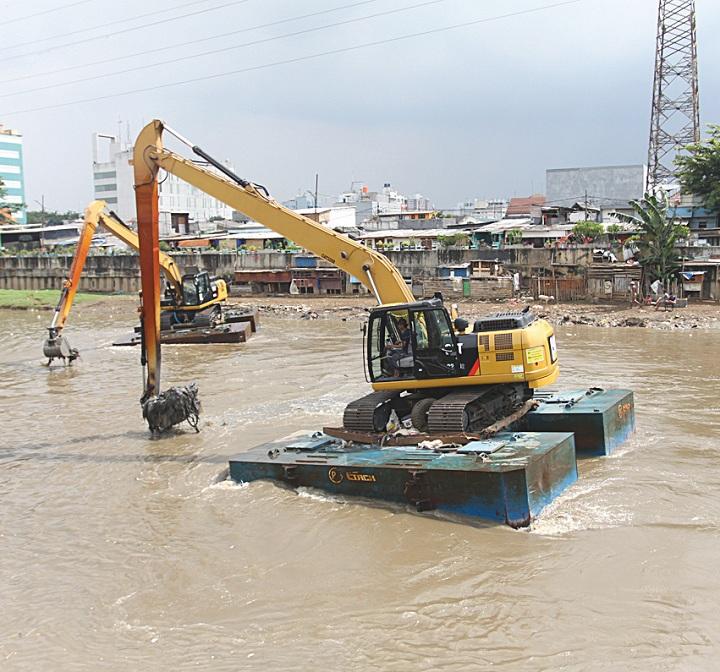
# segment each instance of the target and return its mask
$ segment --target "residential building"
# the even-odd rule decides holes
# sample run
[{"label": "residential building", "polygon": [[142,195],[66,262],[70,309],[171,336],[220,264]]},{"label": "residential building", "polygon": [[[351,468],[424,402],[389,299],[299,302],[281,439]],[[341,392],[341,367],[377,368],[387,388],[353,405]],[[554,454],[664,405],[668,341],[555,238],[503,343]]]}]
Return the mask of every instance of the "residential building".
[{"label": "residential building", "polygon": [[405,197],[391,187],[389,182],[384,184],[381,192],[369,192],[369,199],[378,202],[378,214],[389,214],[398,213],[403,210],[405,203]]},{"label": "residential building", "polygon": [[396,229],[392,230],[383,230],[364,233],[359,237],[365,245],[374,249],[383,251],[392,250],[398,251],[403,250],[429,250],[438,248],[438,237],[450,235],[448,231],[441,229],[418,230],[414,229]]},{"label": "residential building", "polygon": [[405,199],[405,209],[408,211],[431,211],[435,209],[430,199],[420,194],[416,194]]},{"label": "residential building", "polygon": [[365,223],[364,230],[369,231],[379,231],[399,229],[435,229],[447,227],[449,223],[456,221],[452,218],[442,218],[437,216],[437,212],[433,210],[425,210],[423,211],[403,211],[399,213],[379,214],[371,221]]},{"label": "residential building", "polygon": [[[4,201],[10,204],[24,206],[25,202],[24,175],[23,166],[23,137],[19,131],[5,128],[0,123],[0,179],[5,192]],[[27,217],[25,207],[13,213],[13,218],[17,224],[27,224]]]},{"label": "residential building", "polygon": [[499,221],[505,217],[508,206],[508,200],[499,198],[491,199],[481,199],[477,198],[475,199],[466,201],[459,203],[456,212],[461,217],[468,216],[479,222]]},{"label": "residential building", "polygon": [[311,209],[317,207],[327,207],[333,204],[332,203],[333,199],[318,193],[317,202],[315,204],[315,194],[308,190],[303,193],[298,192],[297,196],[282,202],[284,206],[294,210],[303,209]]},{"label": "residential building", "polygon": [[346,231],[354,234],[358,233],[356,225],[355,208],[350,206],[335,207],[301,208],[294,211],[333,230]]},{"label": "residential building", "polygon": [[[93,137],[93,187],[94,198],[106,201],[109,207],[126,223],[136,224],[137,219],[135,202],[133,169],[131,164],[132,156],[132,147],[124,145],[117,136],[95,133]],[[199,224],[216,217],[231,219],[233,211],[230,207],[213,198],[173,175],[164,172],[159,181],[160,236],[195,233],[199,230]]]},{"label": "residential building", "polygon": [[528,197],[514,197],[510,199],[506,212],[505,218],[509,219],[520,218],[530,218],[533,224],[540,224],[542,220],[542,208],[545,204],[546,200],[545,196],[540,194],[535,194]]},{"label": "residential building", "polygon": [[386,181],[381,191],[370,191],[367,185],[340,194],[337,201],[336,206],[350,205],[355,208],[356,227],[366,230],[383,230],[387,228],[398,228],[398,223],[404,219],[411,220],[423,220],[431,218],[435,213],[435,209],[430,199],[420,194],[416,194],[410,197],[406,197],[393,189],[390,183]]},{"label": "residential building", "polygon": [[0,248],[4,247],[30,250],[46,248],[61,245],[68,245],[77,243],[83,224],[82,220],[73,223],[50,226],[30,225],[6,226],[0,227]]},{"label": "residential building", "polygon": [[716,211],[706,208],[698,197],[690,195],[683,196],[680,203],[670,209],[669,214],[676,222],[686,225],[691,231],[690,241],[691,245],[707,246],[716,247],[720,246],[720,214]]}]

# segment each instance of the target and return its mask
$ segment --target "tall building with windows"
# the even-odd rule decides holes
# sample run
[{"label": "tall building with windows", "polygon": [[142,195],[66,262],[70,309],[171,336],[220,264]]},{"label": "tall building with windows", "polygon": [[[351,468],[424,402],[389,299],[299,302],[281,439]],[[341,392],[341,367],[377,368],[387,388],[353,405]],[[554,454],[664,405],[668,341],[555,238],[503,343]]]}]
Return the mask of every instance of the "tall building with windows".
[{"label": "tall building with windows", "polygon": [[[5,202],[16,205],[25,205],[25,200],[23,164],[23,138],[19,131],[4,128],[0,123],[0,177],[5,194],[4,198]],[[21,224],[27,224],[26,211],[24,207],[13,214],[16,221]]]},{"label": "tall building with windows", "polygon": [[[124,222],[135,225],[137,220],[135,202],[133,169],[131,164],[132,156],[132,147],[125,146],[118,137],[96,132],[93,136],[93,188],[94,198],[106,201],[108,208],[113,210]],[[232,218],[232,209],[219,201],[170,174],[163,174],[160,179],[159,190],[160,236],[167,236],[197,232],[200,224],[210,221],[212,217]]]}]

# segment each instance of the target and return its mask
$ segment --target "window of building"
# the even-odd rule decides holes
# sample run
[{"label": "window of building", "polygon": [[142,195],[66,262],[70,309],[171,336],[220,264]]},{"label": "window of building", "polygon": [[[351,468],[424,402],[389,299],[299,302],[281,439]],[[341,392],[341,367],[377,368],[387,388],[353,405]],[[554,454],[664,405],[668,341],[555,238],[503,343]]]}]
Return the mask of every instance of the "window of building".
[{"label": "window of building", "polygon": [[116,171],[110,171],[106,172],[98,172],[94,173],[94,176],[95,180],[110,179],[116,178]]},{"label": "window of building", "polygon": [[116,197],[109,197],[105,199],[104,199],[106,203],[111,204],[117,204],[118,200]]},{"label": "window of building", "polygon": [[115,184],[108,184],[106,185],[97,185],[95,186],[95,190],[96,192],[100,192],[117,191],[117,185]]}]

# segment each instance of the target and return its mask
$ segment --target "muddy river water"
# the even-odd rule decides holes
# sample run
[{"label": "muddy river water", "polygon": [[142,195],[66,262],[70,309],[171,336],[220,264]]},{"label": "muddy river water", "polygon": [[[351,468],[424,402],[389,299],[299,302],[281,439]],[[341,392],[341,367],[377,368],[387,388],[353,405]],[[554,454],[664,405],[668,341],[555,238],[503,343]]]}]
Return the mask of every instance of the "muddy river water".
[{"label": "muddy river water", "polygon": [[204,407],[200,434],[185,430],[151,441],[140,414],[141,371],[136,349],[111,348],[110,340],[128,331],[126,318],[107,326],[100,310],[82,309],[66,332],[84,355],[73,367],[42,368],[41,345],[48,313],[0,312],[0,670],[471,670],[718,670],[720,651],[720,331],[663,332],[645,329],[558,328],[563,388],[594,385],[630,387],[636,392],[638,431],[632,440],[612,458],[582,460],[579,480],[526,532],[494,524],[467,525],[432,515],[329,498],[316,492],[284,490],[268,482],[241,486],[216,481],[229,456],[272,438],[338,421],[346,402],[364,393],[359,322],[331,318],[314,321],[267,317],[258,336],[242,346],[179,346],[163,349],[165,385],[197,381]]}]

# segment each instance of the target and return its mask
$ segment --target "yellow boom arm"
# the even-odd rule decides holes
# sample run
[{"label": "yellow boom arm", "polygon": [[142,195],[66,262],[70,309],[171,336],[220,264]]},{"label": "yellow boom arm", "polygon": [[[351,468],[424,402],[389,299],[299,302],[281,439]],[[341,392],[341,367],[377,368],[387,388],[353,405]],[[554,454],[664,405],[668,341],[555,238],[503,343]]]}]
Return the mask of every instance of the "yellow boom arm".
[{"label": "yellow boom arm", "polygon": [[161,168],[230,206],[326,260],[355,277],[373,293],[380,304],[407,303],[415,300],[400,273],[385,256],[357,242],[279,204],[251,183],[243,181],[236,182],[205,169],[163,147],[162,134],[165,129],[203,157],[204,152],[158,120],[154,120],[141,131],[135,144],[133,161],[134,165],[143,294],[143,324],[148,372],[145,394],[150,395],[159,393],[160,350],[159,345],[159,288],[156,284],[156,273],[158,244],[158,211],[157,172]]},{"label": "yellow boom arm", "polygon": [[[65,325],[78,289],[81,275],[87,258],[92,239],[96,232],[99,225],[135,250],[139,250],[139,236],[111,214],[105,212],[106,203],[101,200],[95,200],[87,207],[84,214],[84,223],[69,274],[64,283],[60,299],[55,309],[51,326],[58,334]],[[159,251],[159,263],[177,295],[182,297],[182,277],[178,268],[172,258]]]}]

